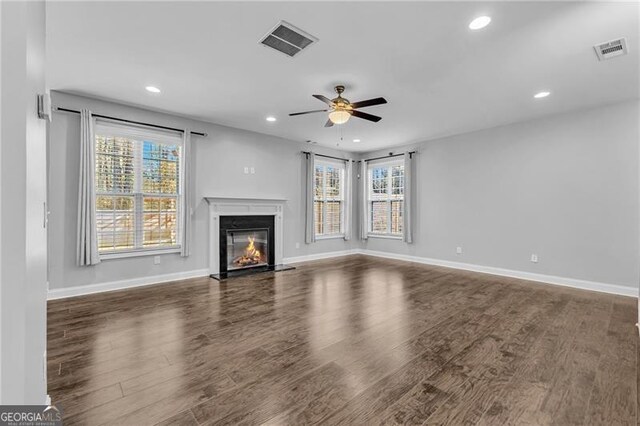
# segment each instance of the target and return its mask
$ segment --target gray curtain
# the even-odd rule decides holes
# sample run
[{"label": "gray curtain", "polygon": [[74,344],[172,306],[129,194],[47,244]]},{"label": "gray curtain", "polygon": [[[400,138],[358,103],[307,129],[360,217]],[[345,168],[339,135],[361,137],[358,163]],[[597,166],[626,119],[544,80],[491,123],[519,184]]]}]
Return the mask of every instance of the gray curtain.
[{"label": "gray curtain", "polygon": [[412,212],[414,200],[413,179],[415,161],[409,153],[405,151],[404,156],[404,191],[403,226],[403,241],[407,243],[413,243],[413,218]]},{"label": "gray curtain", "polygon": [[366,161],[362,160],[360,162],[360,208],[361,212],[360,217],[360,237],[363,241],[368,239],[368,226],[369,228],[368,219],[368,202],[367,198],[368,192],[368,177],[367,166]]},{"label": "gray curtain", "polygon": [[95,177],[95,152],[94,129],[94,120],[90,111],[82,108],[80,116],[80,157],[78,203],[77,255],[77,265],[82,266],[95,265],[100,263],[97,240]]},{"label": "gray curtain", "polygon": [[182,178],[183,180],[182,191],[183,189],[182,200],[182,215],[181,254],[182,257],[189,257],[191,250],[191,220],[193,212],[193,195],[191,175],[191,131],[185,128],[183,138]]},{"label": "gray curtain", "polygon": [[352,202],[353,168],[353,161],[348,159],[345,163],[345,190],[344,197],[345,201],[344,210],[344,240],[350,240],[352,231],[352,214],[353,206]]},{"label": "gray curtain", "polygon": [[305,175],[306,188],[305,199],[305,242],[308,244],[315,242],[314,217],[314,180],[315,158],[315,153],[310,153],[306,155],[305,164],[306,162]]}]

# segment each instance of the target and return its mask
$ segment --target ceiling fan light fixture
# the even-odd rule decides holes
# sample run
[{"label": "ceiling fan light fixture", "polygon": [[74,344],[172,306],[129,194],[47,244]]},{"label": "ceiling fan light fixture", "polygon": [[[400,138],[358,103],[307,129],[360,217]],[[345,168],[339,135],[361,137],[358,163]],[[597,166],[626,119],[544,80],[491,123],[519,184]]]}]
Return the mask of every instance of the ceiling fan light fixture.
[{"label": "ceiling fan light fixture", "polygon": [[340,109],[336,109],[336,110],[330,112],[328,116],[330,121],[335,124],[343,124],[347,122],[351,116],[351,114],[345,110]]}]

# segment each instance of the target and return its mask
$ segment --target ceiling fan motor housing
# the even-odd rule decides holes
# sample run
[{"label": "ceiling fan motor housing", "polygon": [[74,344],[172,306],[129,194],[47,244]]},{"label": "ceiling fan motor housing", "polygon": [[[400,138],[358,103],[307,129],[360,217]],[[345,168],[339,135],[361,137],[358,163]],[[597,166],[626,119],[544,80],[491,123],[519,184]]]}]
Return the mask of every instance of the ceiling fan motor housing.
[{"label": "ceiling fan motor housing", "polygon": [[333,108],[336,110],[343,110],[341,109],[350,110],[351,108],[350,103],[348,99],[342,97],[341,95],[344,91],[345,87],[343,85],[339,85],[335,87],[335,90],[338,95],[337,97],[331,100],[334,103]]}]

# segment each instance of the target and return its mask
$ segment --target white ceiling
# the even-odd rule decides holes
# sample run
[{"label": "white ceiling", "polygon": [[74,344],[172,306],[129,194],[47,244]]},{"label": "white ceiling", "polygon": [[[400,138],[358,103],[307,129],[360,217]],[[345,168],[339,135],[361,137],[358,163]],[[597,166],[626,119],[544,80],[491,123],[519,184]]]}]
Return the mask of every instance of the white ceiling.
[{"label": "white ceiling", "polygon": [[[639,97],[638,3],[478,2],[339,2],[250,2],[47,2],[47,80],[50,88],[110,99],[300,141],[311,140],[334,148],[343,136],[340,149],[365,151],[500,125],[534,117]],[[326,116],[319,114],[288,118],[287,113],[321,108],[325,105],[310,96],[315,93],[331,97],[334,84],[346,85],[345,97],[353,101],[383,96],[390,102],[364,111],[384,117],[378,124],[352,118],[346,125],[323,128]],[[258,44],[259,39],[280,20],[287,21],[319,38],[319,42],[292,59]],[[592,45],[626,36],[631,54],[599,63]],[[483,30],[472,31],[466,26],[476,15],[491,15],[492,23]],[[537,100],[532,95],[543,89],[553,92],[548,98]],[[159,96],[144,91],[146,85],[155,85],[163,91]],[[269,114],[279,118],[274,124],[264,121]]]}]

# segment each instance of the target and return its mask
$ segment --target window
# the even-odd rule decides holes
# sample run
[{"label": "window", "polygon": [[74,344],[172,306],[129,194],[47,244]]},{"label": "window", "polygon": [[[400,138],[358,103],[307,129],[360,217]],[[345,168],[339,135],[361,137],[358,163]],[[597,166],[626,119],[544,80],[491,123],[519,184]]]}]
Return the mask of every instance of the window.
[{"label": "window", "polygon": [[344,214],[344,181],[345,167],[343,163],[321,162],[316,161],[315,165],[314,182],[314,224],[315,234],[317,237],[328,236],[338,236],[344,234],[344,228],[343,224]]},{"label": "window", "polygon": [[370,164],[368,168],[368,208],[369,226],[368,233],[375,235],[402,236],[404,196],[404,164],[401,160],[400,162],[393,162]]},{"label": "window", "polygon": [[105,255],[123,253],[138,254],[142,251],[180,249],[180,240],[181,170],[182,137],[177,134],[169,134],[138,128],[98,122],[95,132],[95,173],[97,237],[99,253]]}]

